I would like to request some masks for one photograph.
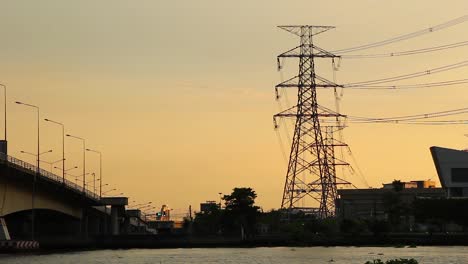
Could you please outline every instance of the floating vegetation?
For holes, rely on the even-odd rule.
[[[372,261],[368,261],[364,264],[419,264],[417,263],[419,262],[412,258],[410,259],[401,259],[403,258],[399,259],[388,260],[385,262],[381,261],[383,260],[377,259]]]

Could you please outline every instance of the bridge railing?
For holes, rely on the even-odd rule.
[[[0,162],[6,163],[10,166],[15,167],[22,170],[25,170],[33,174],[37,173],[37,166],[31,164],[13,157],[0,152]],[[75,190],[79,192],[83,192],[83,187],[73,182],[66,179],[64,181],[63,177],[50,172],[40,168],[38,177],[43,177],[58,183],[63,184],[67,187]],[[91,191],[86,189],[84,193],[87,197],[97,200],[99,200],[99,195]]]

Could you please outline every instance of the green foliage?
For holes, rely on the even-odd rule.
[[[226,210],[240,210],[238,211],[246,210],[250,210],[253,208],[259,209],[256,207],[254,205],[257,195],[253,189],[251,188],[234,188],[232,193],[229,195],[224,195],[223,199],[225,202],[225,206]]]
[[[369,224],[362,220],[358,219],[344,219],[340,224],[340,232],[345,234],[349,234],[358,235],[367,231],[370,230]]]
[[[391,231],[391,225],[388,221],[384,220],[373,220],[375,221],[371,221],[368,223],[370,231],[375,235],[379,235],[387,233]]]
[[[399,180],[394,180],[392,183],[394,191],[399,192],[403,190],[404,188],[404,184]]]
[[[418,264],[418,260],[417,262],[416,260],[412,258],[410,259],[399,259],[387,260],[385,263],[378,259],[372,261],[368,261],[364,264]]]
[[[273,211],[259,213],[257,216],[257,223],[260,223],[268,225],[271,232],[278,232],[280,231],[283,224],[282,222],[281,224],[282,211],[280,210],[271,210]]]
[[[468,226],[468,200],[462,199],[416,199],[414,202],[414,211],[415,217],[418,222],[423,222],[438,225],[440,226],[444,223],[454,222],[455,223],[464,226]]]
[[[384,209],[388,217],[389,222],[394,229],[402,224],[401,218],[403,217],[407,219],[411,213],[412,209],[411,205],[404,202],[401,197],[401,191],[400,186],[402,189],[402,183],[398,181],[394,181],[392,184],[394,185],[394,190],[391,190],[383,194],[383,201]]]
[[[194,221],[193,226],[195,232],[201,234],[216,234],[221,230],[222,226],[221,220],[222,218],[222,212],[219,208],[218,206],[212,206],[209,211],[204,213],[204,212],[197,213],[196,212]]]
[[[258,207],[254,205],[257,195],[252,188],[234,188],[232,193],[223,197],[225,204],[225,209],[221,210],[217,205],[213,205],[208,212],[200,212],[195,215],[194,224],[194,231],[199,234],[219,234],[221,230],[224,233],[239,234],[241,227],[247,236],[254,234],[256,221],[258,211]]]
[[[247,236],[251,236],[254,234],[258,211],[259,207],[255,206],[255,198],[258,196],[252,188],[234,188],[232,193],[230,195],[226,195],[222,198],[225,202],[225,211],[223,217],[223,222],[227,231],[238,232],[236,231],[242,228]]]
[[[384,262],[383,262],[379,259],[377,259],[372,261],[368,261],[364,264],[384,264]]]

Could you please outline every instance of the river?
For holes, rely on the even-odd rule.
[[[295,264],[310,263],[363,264],[369,260],[380,259],[385,260],[397,258],[414,258],[421,264],[455,264],[468,263],[468,247],[427,247],[405,248],[381,247],[308,247],[304,248],[282,247],[275,248],[225,248],[203,249],[142,249],[120,250],[102,250],[44,254],[0,255],[0,263],[23,264],[83,264],[105,264],[175,264],[198,263],[208,264],[215,263],[236,264],[240,263],[247,264]]]

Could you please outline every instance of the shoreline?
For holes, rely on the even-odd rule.
[[[19,254],[40,252],[38,253],[56,252],[102,250],[125,249],[166,249],[189,248],[246,248],[269,247],[384,247],[407,248],[426,246],[468,246],[468,234],[434,234],[430,235],[424,234],[389,234],[380,236],[345,236],[325,238],[321,237],[310,238],[305,240],[294,240],[289,237],[271,236],[256,237],[248,240],[243,241],[235,237],[212,237],[178,236],[136,235],[99,237],[86,239],[68,238],[39,239],[39,249],[0,249],[0,254],[9,253]]]

